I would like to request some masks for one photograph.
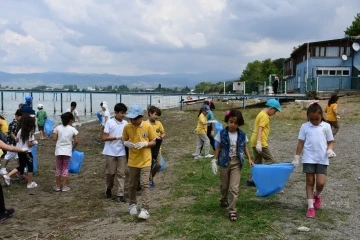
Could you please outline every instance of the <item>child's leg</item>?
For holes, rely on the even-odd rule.
[[[240,162],[238,158],[233,158],[230,160],[229,167],[229,209],[228,207],[229,213],[233,213],[237,211],[236,206],[237,198],[238,198],[240,179]]]
[[[315,175],[314,173],[306,173],[306,192],[308,203],[308,208],[314,208],[314,204],[313,206],[314,201],[314,197],[313,192],[314,194]]]
[[[150,181],[152,181],[155,176],[159,171],[161,167],[161,162],[162,154],[161,156],[161,151],[160,149],[156,160],[155,166],[152,168],[150,176]]]
[[[138,184],[138,180],[140,176],[140,168],[130,167],[129,168],[129,204],[130,206],[137,203],[136,198],[136,189]],[[147,179],[149,179],[148,177]]]
[[[125,184],[125,178],[126,160],[126,156],[121,156],[117,157],[117,167],[116,165],[117,172],[118,190],[117,196],[124,196]]]
[[[117,167],[117,164],[116,157],[110,156],[106,156],[106,188],[108,189],[112,189],[114,184],[114,179]]]
[[[61,173],[61,167],[62,163],[61,156],[59,155],[57,156],[56,157],[56,169],[55,173],[56,181],[56,187],[60,187]]]
[[[62,156],[62,168],[61,170],[62,182],[63,180],[62,185],[63,187],[67,186],[68,174],[68,169],[70,160],[70,156]]]
[[[26,164],[28,168],[28,184],[31,184],[33,181],[33,157],[31,152],[27,152],[25,156],[26,156]]]
[[[221,197],[220,202],[220,206],[226,208],[224,207],[228,207],[228,199],[229,187],[230,171],[230,167],[228,166],[226,167],[219,167],[220,173],[220,183],[221,181],[220,189]]]
[[[203,135],[200,135],[203,142],[204,154],[204,155],[208,155],[210,150],[210,141],[206,134],[201,134]]]
[[[18,171],[22,176],[24,173],[24,168],[25,170],[27,160],[26,153],[18,153],[18,160],[19,166],[11,171],[8,175],[10,178],[14,173],[15,175]]]
[[[147,211],[149,208],[150,194],[149,183],[150,167],[145,167],[140,169],[140,175],[142,191],[141,196],[142,194],[142,208],[146,209]]]
[[[195,152],[195,155],[200,155],[200,152],[203,144],[203,140],[201,139],[201,135],[199,134],[197,134],[197,144]]]

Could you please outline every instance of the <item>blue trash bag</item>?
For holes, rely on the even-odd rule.
[[[50,137],[51,136],[52,136],[54,125],[54,120],[49,118],[47,118],[44,125],[44,129],[46,136]]]
[[[102,115],[101,111],[98,111],[97,114],[98,120],[100,125],[102,122]]]
[[[222,124],[221,123],[217,121],[218,122],[213,123],[215,124],[215,137],[219,131],[220,132],[223,128]],[[216,150],[217,146],[218,143],[215,139],[214,144]]]
[[[35,174],[37,172],[38,168],[37,154],[37,150],[38,146],[36,145],[35,144],[32,148],[32,151],[31,151],[33,158],[33,174]]]
[[[161,169],[160,167],[159,171],[163,171],[165,169],[166,163],[164,158],[162,156],[161,159]]]
[[[80,152],[75,150],[72,153],[72,157],[70,159],[69,168],[69,172],[75,174],[79,173],[81,169],[82,163],[84,159],[84,152]]]
[[[256,191],[257,196],[261,197],[265,197],[270,196],[279,192],[283,189],[290,176],[294,169],[294,166],[290,163],[279,163],[277,164],[272,164],[268,165],[262,164],[255,164],[252,168],[252,177],[255,184],[257,188],[257,193]]]

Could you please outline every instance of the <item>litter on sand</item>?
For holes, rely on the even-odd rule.
[[[303,226],[299,227],[298,226],[297,230],[303,232],[309,232],[310,230],[310,228]]]

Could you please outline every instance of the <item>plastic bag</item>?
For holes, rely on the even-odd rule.
[[[102,122],[102,116],[103,118],[101,111],[98,111],[97,114],[98,120],[100,125]]]
[[[162,156],[161,159],[161,169],[160,167],[159,171],[163,171],[165,169],[166,163],[164,158]]]
[[[51,136],[52,136],[54,125],[54,120],[49,118],[47,118],[44,125],[44,129],[46,136],[50,137]]]
[[[32,148],[32,151],[31,151],[33,158],[33,174],[35,174],[37,172],[38,168],[37,153],[37,151],[38,145],[34,145]]]
[[[270,196],[279,192],[283,189],[290,176],[294,169],[294,166],[290,163],[280,163],[276,164],[272,164],[268,165],[262,164],[255,164],[252,168],[252,177],[257,189],[256,195],[260,197],[265,197]]]
[[[84,152],[80,152],[75,150],[72,153],[72,157],[70,159],[69,168],[69,172],[75,174],[79,173],[81,169],[82,163],[84,159]]]
[[[218,122],[213,123],[215,124],[215,137],[219,131],[220,132],[223,128],[222,124],[221,123],[217,121]],[[217,146],[218,143],[215,139],[214,144],[216,150]]]

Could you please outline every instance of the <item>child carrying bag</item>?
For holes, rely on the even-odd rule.
[[[54,125],[54,120],[49,118],[48,118],[45,120],[44,129],[46,136],[50,137],[51,136],[52,136]]]
[[[84,152],[80,152],[75,150],[72,153],[72,157],[70,158],[69,169],[69,173],[71,173],[76,174],[80,172],[83,160],[84,160]]]

